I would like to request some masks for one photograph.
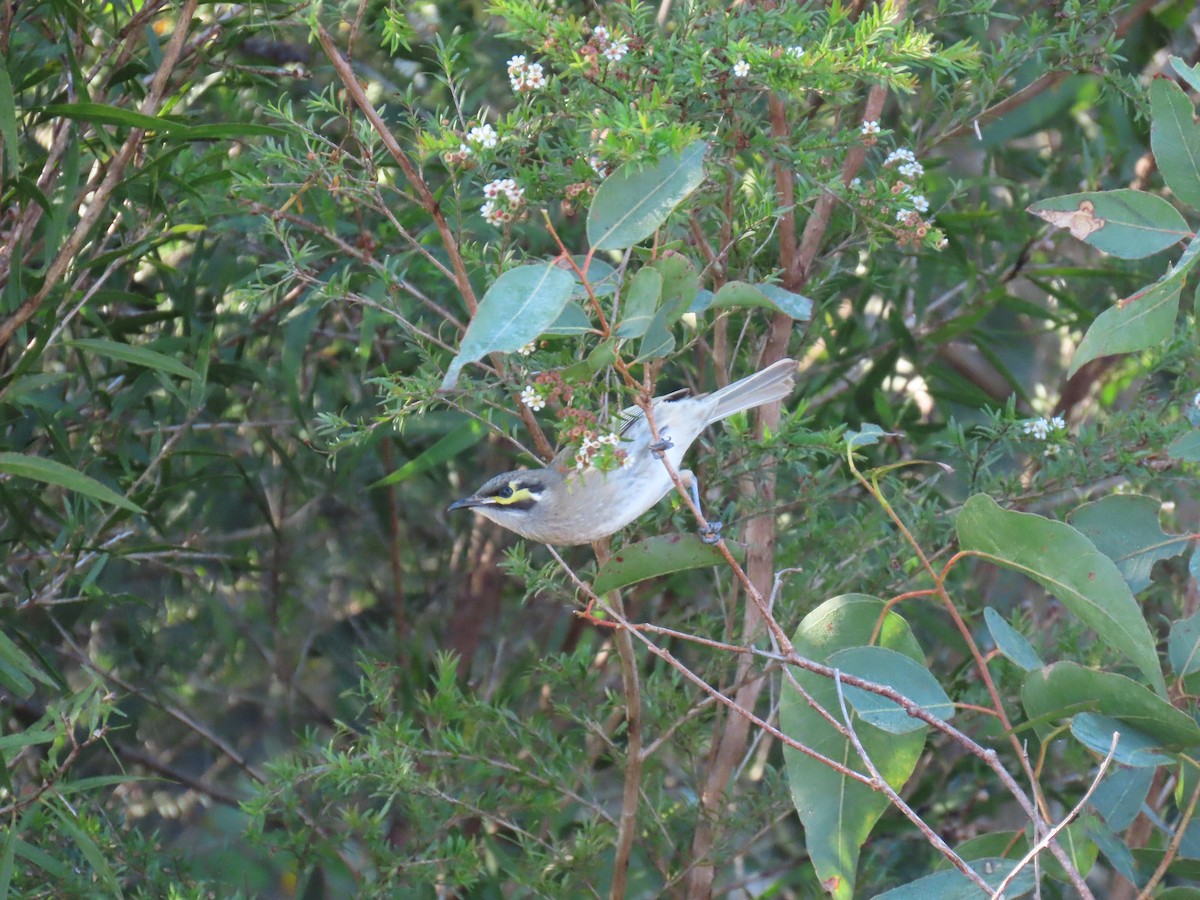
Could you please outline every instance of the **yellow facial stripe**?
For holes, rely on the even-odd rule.
[[[511,506],[534,500],[534,495],[528,488],[518,487],[517,482],[510,481],[507,488],[508,492],[507,495],[497,494],[492,497],[492,502],[496,505]]]

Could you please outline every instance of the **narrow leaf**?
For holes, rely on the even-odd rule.
[[[997,611],[987,606],[984,610],[985,622],[1000,653],[1025,671],[1042,668],[1043,662],[1027,639],[1007,622]]]
[[[1188,715],[1138,682],[1117,673],[1100,671],[1069,662],[1059,662],[1028,674],[1021,690],[1021,700],[1029,718],[1042,734],[1048,724],[1068,719],[1082,712],[1097,712],[1128,723],[1136,729],[1153,737],[1159,745],[1170,751],[1194,749],[1200,742],[1200,726]]]
[[[0,153],[3,163],[3,171],[14,180],[20,172],[20,150],[18,140],[18,130],[16,118],[16,102],[12,84],[9,75],[6,55],[0,52]]]
[[[587,216],[587,234],[590,245],[597,250],[619,250],[632,246],[649,237],[663,224],[678,204],[700,185],[703,179],[703,160],[708,144],[698,140],[680,153],[664,156],[652,165],[642,165],[635,161],[625,163],[600,184]]]
[[[142,508],[96,480],[74,469],[56,461],[12,452],[0,452],[0,472],[58,486],[81,494],[97,501],[114,505],[135,513],[145,512]]]
[[[1068,525],[1036,515],[1004,510],[990,497],[982,494],[971,497],[960,512],[956,525],[962,549],[973,551],[997,564],[1025,574],[1043,586],[1107,643],[1134,663],[1160,694],[1167,691],[1155,649],[1155,642],[1138,605],[1115,564],[1097,550],[1085,536]]]
[[[197,371],[164,354],[147,348],[104,339],[88,339],[71,340],[64,342],[70,347],[136,365],[160,371],[186,379],[200,380],[201,376]]]
[[[472,420],[448,433],[415,458],[407,462],[394,472],[370,485],[371,489],[399,483],[438,466],[453,458],[482,439],[487,433],[486,427],[478,421]]]
[[[706,544],[698,535],[688,533],[655,536],[633,544],[621,547],[597,572],[593,584],[596,593],[601,594],[656,577],[696,568],[706,568],[724,563],[724,557],[714,545]],[[736,559],[744,558],[744,549],[727,541]]]
[[[493,352],[514,352],[536,338],[556,321],[570,298],[576,282],[571,273],[547,263],[515,267],[501,274],[483,297],[464,335],[458,353],[449,366],[440,389],[445,392],[455,386],[463,366]]]
[[[1156,162],[1166,184],[1179,200],[1194,208],[1200,208],[1200,129],[1195,120],[1195,108],[1183,91],[1173,80],[1165,76],[1157,76],[1151,81],[1150,94],[1152,124],[1150,134],[1151,146]]]

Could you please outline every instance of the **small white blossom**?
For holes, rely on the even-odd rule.
[[[494,148],[498,142],[498,136],[493,127],[489,123],[472,127],[467,134],[467,141],[479,144],[486,149]]]
[[[601,443],[593,434],[589,433],[583,437],[581,444],[581,451],[589,452],[601,448]]]
[[[585,450],[580,450],[575,455],[576,470],[583,470],[589,468],[591,465],[591,457]]]
[[[739,59],[733,66],[732,71],[735,77],[744,78],[748,76],[750,72],[750,65],[743,59]]]
[[[1064,418],[1060,415],[1056,415],[1049,419],[1049,425],[1052,430],[1063,430],[1067,427]]]
[[[609,432],[597,438],[600,444],[607,444],[613,446],[617,446],[620,441],[620,435],[615,432]]]
[[[528,66],[525,71],[525,84],[527,90],[537,90],[545,87],[546,83],[543,67],[539,64],[534,63]]]
[[[460,143],[458,152],[463,156],[470,156],[473,151],[468,145],[464,143]]]
[[[905,163],[898,168],[899,173],[911,178],[917,178],[924,174],[924,168],[919,162],[913,161]]]
[[[1026,435],[1031,435],[1040,440],[1045,440],[1049,431],[1047,421],[1043,418],[1028,420],[1024,423],[1023,430]]]
[[[861,127],[861,133],[865,136],[879,134],[881,129],[877,120],[864,120]]]
[[[924,195],[914,194],[908,198],[916,210],[921,213],[927,212],[929,208],[929,204],[927,199]]]
[[[891,152],[885,160],[884,165],[889,167],[895,162],[915,162],[915,156],[910,149],[898,149]]]
[[[854,190],[859,190],[862,186],[862,181],[860,177],[854,177],[850,183],[850,188]]]
[[[900,222],[906,222],[913,214],[913,210],[903,209],[899,209],[896,213],[896,219]]]
[[[527,62],[525,55],[515,55],[507,62],[507,70],[510,76],[516,71],[523,70]]]
[[[601,157],[597,154],[590,154],[587,159],[589,165],[598,176],[605,177],[608,169]]]
[[[602,53],[607,60],[614,62],[619,62],[628,52],[628,44],[626,40],[621,39],[612,42],[605,46]]]
[[[490,224],[497,227],[511,219],[511,214],[497,206],[494,201],[489,200],[481,207],[481,216]]]
[[[536,347],[535,341],[529,341],[517,350],[517,353],[522,356],[530,356],[535,351]]]
[[[804,53],[803,47],[795,46],[788,47],[786,53],[794,59],[799,59],[803,57]]]
[[[609,42],[609,34],[607,28],[602,25],[598,25],[593,30],[593,38],[599,45],[604,46]]]
[[[541,394],[535,386],[529,385],[522,390],[521,397],[522,403],[533,411],[539,411],[545,408],[546,404],[545,398]]]

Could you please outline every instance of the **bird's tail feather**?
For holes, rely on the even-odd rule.
[[[714,393],[718,402],[709,422],[715,422],[741,411],[786,398],[794,388],[794,378],[798,365],[794,359],[785,358]]]

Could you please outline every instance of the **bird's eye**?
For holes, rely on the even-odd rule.
[[[497,494],[498,497],[504,499],[510,498],[513,494],[513,486],[510,484],[502,488]]]

